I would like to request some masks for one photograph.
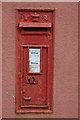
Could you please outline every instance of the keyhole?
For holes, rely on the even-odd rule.
[[[31,80],[31,76],[28,80],[28,82],[29,84]]]
[[[28,83],[30,83],[30,79],[28,79]]]

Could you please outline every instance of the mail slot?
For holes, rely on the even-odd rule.
[[[48,9],[17,9],[16,18],[16,30],[17,34],[16,51],[16,66],[17,64],[16,73],[16,113],[40,113],[52,113],[53,109],[53,88],[54,78],[53,80],[54,66],[54,30],[55,10],[50,9],[46,10]]]

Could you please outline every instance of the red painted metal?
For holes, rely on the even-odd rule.
[[[17,12],[17,56],[17,70],[16,90],[16,112],[19,113],[29,113],[33,112],[42,113],[52,113],[52,109],[53,89],[53,64],[54,58],[53,60],[54,52],[54,15],[55,11],[53,10],[34,10],[18,9]],[[40,72],[29,72],[29,51],[31,48],[40,50]],[[35,59],[37,59],[36,57]]]
[[[39,27],[44,28],[51,27],[51,23],[32,23],[20,22],[19,27],[27,27],[25,28],[30,27]]]

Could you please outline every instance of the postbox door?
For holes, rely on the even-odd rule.
[[[25,46],[27,47],[23,47],[23,73],[24,71],[23,75],[24,74],[22,86],[22,104],[21,102],[22,107],[27,106],[47,106],[47,77],[48,79],[47,75],[48,71],[47,72],[48,68],[48,47],[40,46],[36,47],[38,46]]]

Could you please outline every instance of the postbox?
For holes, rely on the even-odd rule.
[[[24,9],[17,9],[16,18],[16,30],[17,34],[16,51],[16,92],[16,113],[40,113],[52,113],[53,109],[53,85],[54,78],[53,80],[54,66],[54,26],[55,10],[49,9],[26,9],[22,8]]]

